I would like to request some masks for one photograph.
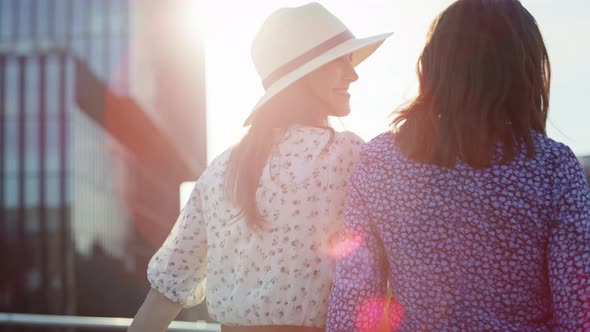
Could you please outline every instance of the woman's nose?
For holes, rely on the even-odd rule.
[[[347,65],[346,76],[345,74],[346,79],[350,81],[351,82],[357,81],[359,77],[352,63],[348,63]]]

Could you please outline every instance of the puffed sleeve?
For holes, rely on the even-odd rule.
[[[326,327],[326,331],[372,331],[379,325],[383,313],[387,283],[387,276],[386,272],[387,264],[386,257],[383,251],[379,236],[374,227],[370,210],[363,198],[368,190],[366,185],[371,176],[370,162],[365,154],[362,154],[351,178],[345,216],[343,246],[337,265],[335,280],[332,288]]]
[[[553,226],[549,237],[548,256],[548,268],[551,291],[553,299],[553,323],[555,331],[590,331],[590,195],[586,179],[581,166],[570,149],[565,147],[555,172],[554,193]]]
[[[161,247],[151,259],[148,265],[147,276],[152,288],[171,300],[185,307],[193,306],[203,302],[205,295],[205,290],[207,263],[207,245],[206,228],[202,212],[199,182],[197,182],[191,194],[188,202],[179,215],[169,235]]]

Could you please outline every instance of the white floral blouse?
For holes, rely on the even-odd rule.
[[[264,231],[255,231],[247,226],[238,209],[225,199],[223,189],[225,172],[230,150],[217,157],[199,178],[188,202],[180,214],[169,236],[150,261],[147,274],[152,287],[173,301],[187,307],[201,303],[205,296],[210,316],[223,324],[232,325],[296,325],[320,327],[325,325],[329,297],[338,249],[339,234],[343,220],[343,208],[348,189],[348,180],[356,161],[363,141],[351,132],[336,132],[330,144],[331,132],[326,129],[297,126],[291,128],[282,136],[265,167],[257,192],[258,206],[268,226]]]

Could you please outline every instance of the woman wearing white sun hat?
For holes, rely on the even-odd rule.
[[[129,331],[163,331],[182,308],[198,304],[206,297],[209,315],[222,324],[222,331],[322,331],[325,324],[329,294],[338,250],[338,236],[343,219],[343,207],[348,187],[347,182],[363,141],[351,132],[335,132],[328,124],[328,116],[345,116],[350,112],[348,86],[359,77],[353,68],[374,52],[391,33],[360,39],[355,37],[341,21],[316,2],[299,7],[279,9],[268,17],[253,41],[252,58],[266,91],[243,124],[251,128],[238,144],[217,157],[199,178],[189,200],[164,244],[152,258],[148,267],[148,276],[152,289],[137,314]]]

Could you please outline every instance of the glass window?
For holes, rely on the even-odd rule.
[[[25,112],[30,115],[33,114],[37,115],[39,112],[40,85],[39,82],[39,62],[37,58],[33,57],[29,57],[25,63],[25,91],[21,92],[26,94],[25,101]]]
[[[127,1],[112,1],[108,0],[108,6],[106,16],[109,20],[108,27],[108,33],[111,38],[116,37],[120,37],[125,29],[125,26],[127,22],[127,15],[125,6]]]
[[[54,0],[55,7],[54,8],[55,18],[54,16],[55,31],[56,35],[55,40],[60,42],[61,44],[65,44],[67,37],[69,33],[68,28],[72,28],[67,26],[70,21],[71,13],[72,8],[68,8],[69,3],[66,3],[66,0]],[[78,2],[79,0],[73,1]]]
[[[14,208],[18,206],[19,200],[18,174],[15,172],[9,172],[4,175],[4,191],[5,207]]]
[[[103,36],[104,26],[103,22],[105,19],[105,9],[107,9],[107,5],[104,4],[108,1],[88,1],[87,6],[88,14],[90,18],[89,25],[91,33],[90,35],[94,38],[99,38]]]
[[[40,178],[38,173],[26,173],[25,180],[25,203],[24,201],[26,207],[33,207],[38,206],[40,201],[39,182]]]
[[[64,167],[66,172],[70,172],[73,171],[73,156],[74,150],[73,152],[74,147],[73,142],[73,126],[71,116],[66,116],[65,122],[63,126],[64,135],[65,163]]]
[[[39,142],[39,123],[38,119],[31,116],[29,116],[25,123],[25,171],[28,176],[35,174],[36,175],[39,171],[39,161],[40,163],[39,155],[40,151]]]
[[[14,32],[14,20],[15,14],[14,16],[15,1],[9,0],[0,0],[0,41],[4,41],[12,39],[12,35]]]
[[[2,156],[6,159],[4,161],[5,171],[9,174],[14,173],[15,175],[18,171],[19,167],[19,129],[18,122],[16,117],[6,117],[5,128],[4,155]]]
[[[73,171],[68,171],[67,173],[66,171],[65,182],[65,198],[64,196],[65,202],[63,203],[70,205],[73,203],[74,199],[73,195],[74,191],[74,176]]]
[[[130,10],[130,5],[129,0],[125,0],[127,1],[115,1],[116,4],[117,2],[119,12],[120,12],[122,17],[121,22],[121,29],[119,33],[119,36],[124,37],[128,37],[129,35],[130,26],[131,22],[130,17],[131,17]]]
[[[59,178],[59,174],[55,173],[50,173],[52,174],[47,174],[46,181],[46,197],[45,202],[48,207],[59,207],[61,202],[60,199],[61,188]]]
[[[66,90],[65,107],[66,106],[64,124],[63,128],[65,136],[65,141],[66,163],[65,167],[69,178],[74,169],[73,160],[74,149],[73,138],[73,113],[78,111],[75,102],[75,62],[71,60],[66,62],[65,75],[66,73],[66,81],[64,85]]]
[[[32,10],[31,5],[32,5],[31,0],[19,0],[15,2],[18,9],[18,38],[22,40],[31,40],[32,34],[31,25],[32,27],[32,19],[31,14]]]
[[[46,147],[46,152],[45,171],[48,175],[51,174],[57,174],[60,169],[60,133],[59,118],[55,115],[50,115],[46,120],[46,135],[45,139]]]
[[[5,100],[6,114],[7,116],[14,115],[18,114],[18,88],[20,79],[19,76],[19,69],[18,71],[19,64],[17,60],[9,56],[6,61],[5,74]]]
[[[72,1],[72,5],[70,9],[72,13],[71,16],[72,23],[71,28],[73,33],[74,39],[80,39],[87,34],[86,25],[86,0],[75,0],[77,1]]]
[[[83,58],[86,57],[87,51],[86,43],[85,39],[79,37],[75,37],[71,42],[71,48],[74,54]]]
[[[40,130],[39,125],[39,67],[37,59],[29,58],[25,63],[25,90],[20,92],[26,95],[24,108],[25,114],[25,171],[27,175],[37,173],[39,169],[39,134]]]
[[[37,1],[34,4],[36,8],[35,12],[36,16],[36,31],[33,32],[37,37],[38,40],[46,42],[51,40],[50,32],[51,34],[50,22],[53,22],[53,18],[49,16],[53,13],[53,8],[50,8],[52,2],[45,0]]]
[[[93,38],[89,40],[90,48],[91,53],[89,55],[87,59],[88,60],[88,64],[93,73],[102,81],[105,82],[105,74],[106,68],[104,68],[103,54],[104,54],[102,45],[101,44],[101,40],[98,38]]]
[[[48,56],[46,61],[45,68],[45,79],[47,79],[43,83],[46,93],[46,114],[57,114],[59,111],[59,102],[60,94],[59,96],[60,78],[60,73],[58,57],[54,56]]]

